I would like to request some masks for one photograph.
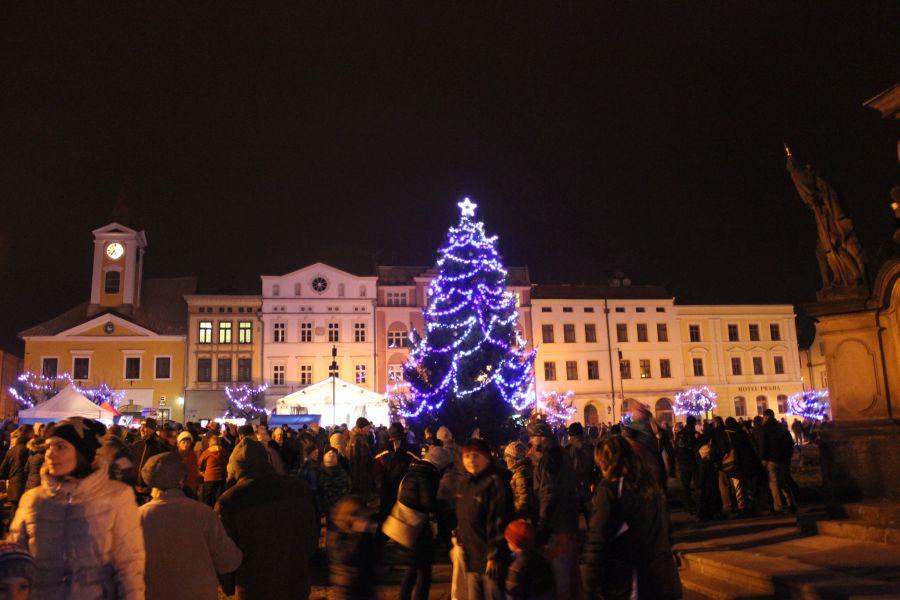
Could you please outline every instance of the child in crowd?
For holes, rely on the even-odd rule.
[[[201,500],[209,506],[214,507],[218,498],[225,489],[226,471],[226,457],[221,445],[219,437],[214,435],[208,437],[208,445],[198,459],[198,467],[203,476],[203,483],[201,489]]]
[[[535,533],[533,526],[527,521],[519,518],[508,525],[505,532],[505,538],[512,554],[512,562],[509,566],[506,579],[506,600],[551,600],[555,594],[555,586],[553,572],[551,565],[534,547]]]
[[[31,554],[23,547],[13,542],[3,541],[0,544],[0,597],[4,600],[26,600],[31,597],[31,587],[36,574],[36,566]]]
[[[323,512],[327,515],[341,498],[350,492],[350,479],[346,470],[340,465],[338,452],[333,448],[329,448],[324,455],[322,472],[320,473],[319,492],[321,499]]]

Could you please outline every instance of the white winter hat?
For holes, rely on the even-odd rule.
[[[504,453],[504,457],[520,460],[526,457],[527,449],[524,444],[518,441],[513,441],[506,446]]]
[[[449,449],[439,446],[432,446],[428,448],[423,460],[432,464],[439,470],[443,470],[449,466],[453,461],[453,454]]]
[[[325,453],[323,461],[323,465],[326,467],[333,467],[338,465],[338,453],[334,449],[330,449]]]
[[[453,441],[453,435],[451,431],[445,426],[440,426],[436,434],[437,439],[441,440],[443,442]]]
[[[188,439],[192,441],[193,443],[193,437],[190,432],[186,431],[182,431],[177,437],[177,443],[179,443],[184,439]]]

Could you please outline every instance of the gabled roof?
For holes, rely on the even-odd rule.
[[[162,335],[182,335],[186,333],[188,316],[187,305],[182,296],[196,292],[196,278],[192,277],[163,279],[144,279],[141,288],[141,303],[132,316],[122,314],[110,308],[105,313],[114,314],[119,317]],[[97,314],[88,315],[89,302],[84,302],[63,313],[40,324],[19,333],[19,337],[48,336],[56,335],[96,318]]]
[[[379,285],[414,285],[416,277],[433,278],[437,274],[435,266],[406,266],[376,265],[376,272]],[[529,271],[527,266],[506,267],[509,275],[509,286],[531,286]]]
[[[531,296],[533,300],[544,299],[566,299],[570,300],[583,299],[635,299],[660,300],[674,298],[662,286],[650,285],[605,286],[597,285],[542,284],[538,284],[533,287]]]
[[[350,277],[363,279],[368,278],[374,278],[370,275],[358,275],[322,262],[317,262],[297,269],[288,273],[277,275],[262,275],[260,279],[289,277],[291,276],[305,271],[317,269],[325,269],[343,274]]]

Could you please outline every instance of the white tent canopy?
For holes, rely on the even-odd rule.
[[[325,427],[333,425],[336,419],[337,424],[345,423],[352,427],[358,417],[365,417],[375,425],[390,424],[388,403],[383,395],[338,378],[330,378],[325,379],[281,398],[276,401],[275,414],[320,414],[320,424]],[[332,402],[334,388],[336,402]]]
[[[53,421],[60,421],[66,418],[78,416],[98,420],[111,424],[114,416],[112,412],[100,407],[78,391],[70,384],[46,401],[40,402],[31,408],[18,411],[19,420],[20,424],[30,424]]]

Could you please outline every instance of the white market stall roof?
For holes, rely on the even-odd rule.
[[[69,417],[79,416],[111,423],[115,414],[99,406],[78,391],[70,384],[48,400],[38,403],[34,407],[18,411],[19,420],[20,424],[30,424],[42,422],[59,421]]]
[[[335,419],[338,424],[345,423],[352,427],[358,417],[364,417],[376,425],[387,425],[390,421],[387,401],[383,395],[339,378],[328,377],[318,382],[278,399],[275,405],[275,414],[296,414],[293,407],[301,407],[309,414],[321,415],[320,422],[322,426],[332,426]],[[332,404],[333,385],[337,403]]]

